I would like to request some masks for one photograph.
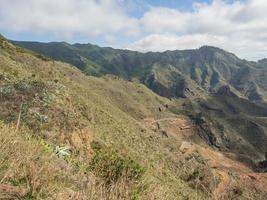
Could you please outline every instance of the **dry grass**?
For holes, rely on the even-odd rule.
[[[163,189],[159,185],[155,185],[155,181],[151,180],[151,176],[137,177],[129,177],[129,174],[123,173],[115,179],[107,182],[106,177],[96,176],[97,172],[105,170],[99,166],[95,169],[91,171],[89,163],[81,162],[72,158],[67,161],[57,157],[53,151],[48,151],[47,146],[44,146],[43,141],[32,137],[32,134],[28,134],[23,128],[17,133],[14,126],[7,126],[1,123],[0,138],[0,198],[15,199],[56,199],[107,200],[122,200],[131,199],[136,200],[141,199],[164,199]],[[111,164],[111,166],[119,167]],[[106,162],[102,160],[101,163]]]
[[[6,145],[1,148],[4,160],[0,172],[6,184],[14,186],[13,179],[23,187],[27,189],[27,195],[37,199],[47,198],[52,199],[99,199],[123,199],[144,200],[157,199],[161,200],[186,199],[193,198],[201,193],[189,187],[187,183],[181,180],[173,164],[176,156],[177,149],[171,152],[163,145],[161,137],[141,124],[143,118],[152,117],[159,114],[159,107],[164,107],[165,103],[169,103],[170,101],[155,94],[140,84],[132,83],[111,77],[98,78],[85,76],[76,69],[63,63],[43,60],[11,45],[8,50],[0,48],[0,86],[8,86],[4,94],[9,96],[1,98],[0,115],[5,124],[16,124],[19,117],[21,101],[18,97],[23,97],[24,103],[22,107],[21,118],[17,134],[12,127],[6,127],[3,132],[3,137]],[[90,142],[94,134],[94,139],[101,142],[106,146],[118,152],[122,155],[126,155],[145,167],[146,173],[137,181],[130,181],[125,174],[109,183],[97,173],[101,169],[88,170],[92,153],[90,149]],[[48,151],[41,141],[58,146],[71,146],[71,157],[66,161],[56,157],[53,151]],[[173,148],[178,148],[174,141],[168,140],[173,143]],[[27,135],[22,129],[28,128]],[[13,145],[12,141],[20,141]],[[36,80],[38,88],[34,86]]]
[[[76,167],[71,163],[69,163],[64,160],[59,158],[52,152],[48,152],[47,150],[38,139],[34,139],[25,131],[16,132],[14,127],[8,126],[1,124],[0,137],[0,198],[17,199],[59,199],[64,197],[64,195],[68,194],[68,199],[76,198],[79,199],[94,199],[99,200],[105,197],[114,196],[112,199],[122,199],[126,196],[130,196],[130,185],[123,183],[123,179],[106,186],[103,180],[95,177],[92,173],[83,170],[82,166]]]
[[[29,198],[35,198],[40,199],[46,197],[59,190],[61,186],[60,182],[64,180],[65,176],[61,171],[60,166],[62,163],[51,154],[45,153],[40,145],[32,139],[26,135],[20,135],[16,134],[15,129],[12,127],[1,125],[0,138],[0,184],[5,184],[17,187],[21,187],[25,191],[23,195]],[[22,194],[12,194],[19,197]]]

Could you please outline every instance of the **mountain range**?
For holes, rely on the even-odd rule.
[[[265,58],[257,62],[251,62],[240,59],[233,54],[215,47],[205,46],[195,50],[187,50],[167,51],[162,53],[156,52],[141,53],[127,50],[120,50],[88,44],[70,44],[62,42],[58,43],[19,42],[13,41],[13,43],[22,47],[29,49],[54,59],[69,63],[75,66],[88,75],[100,76],[106,74],[113,74],[128,80],[137,80],[144,84],[155,92],[166,97],[178,97],[197,96],[197,93],[204,91],[210,93],[215,93],[223,86],[227,86],[238,96],[254,101],[262,100],[266,98],[266,93],[267,85],[265,77],[266,70],[264,67],[267,62]]]

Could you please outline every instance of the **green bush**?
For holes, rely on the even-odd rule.
[[[35,54],[36,57],[44,61],[49,61],[52,60],[47,57],[43,55],[39,54]]]
[[[141,178],[145,171],[143,166],[140,165],[140,164],[128,157],[125,157],[116,152],[112,150],[106,150],[102,149],[97,151],[91,161],[90,166],[91,170],[106,181],[107,182],[114,182],[121,178],[125,178],[130,181],[131,180],[137,180]]]
[[[14,84],[15,88],[20,91],[29,91],[32,87],[32,85],[30,81],[26,80],[22,79],[24,80],[20,80]]]
[[[14,87],[10,85],[4,85],[6,86],[1,86],[0,89],[0,97],[3,98],[8,98],[16,94],[14,93],[16,92]]]
[[[189,116],[193,122],[197,125],[201,125],[205,123],[205,121],[203,117],[201,112],[193,115],[189,115]]]
[[[34,110],[33,115],[39,122],[43,123],[47,123],[48,121],[48,116],[38,113],[40,112],[35,111]]]
[[[185,157],[180,160],[180,165],[182,169],[180,172],[180,178],[186,182],[187,182],[189,186],[195,189],[199,189],[208,194],[210,194],[215,188],[218,185],[219,181],[218,177],[212,172],[210,167],[205,159],[201,156],[196,154],[192,154]]]
[[[45,87],[45,84],[43,82],[29,79],[21,79],[23,80],[19,80],[15,83],[14,84],[15,89],[21,92],[25,93],[38,92],[42,91]]]
[[[131,198],[131,200],[141,200],[140,196],[136,194],[134,194]]]
[[[38,97],[39,99],[39,101],[41,101],[44,107],[48,107],[49,106],[55,102],[55,97],[56,99],[55,95],[46,91]]]

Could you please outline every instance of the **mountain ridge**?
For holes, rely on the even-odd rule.
[[[260,72],[258,65],[243,59],[240,59],[232,53],[227,52],[222,49],[216,47],[206,46],[200,47],[199,49],[167,51],[163,52],[152,52],[142,53],[134,51],[115,49],[108,47],[101,47],[90,44],[65,44],[54,42],[53,43],[17,42],[13,41],[13,43],[35,51],[51,58],[72,64],[86,73],[90,75],[101,76],[105,74],[112,74],[117,75],[129,80],[137,80],[151,88],[156,92],[167,97],[184,97],[188,94],[185,93],[186,87],[178,88],[175,86],[176,82],[184,82],[185,85],[193,85],[186,83],[189,78],[196,85],[191,89],[193,93],[199,87],[209,92],[213,90],[217,91],[221,86],[228,85],[236,95],[257,100],[261,100],[266,94],[267,83],[264,82],[264,90],[256,89],[259,84],[254,81],[254,75],[255,67]],[[244,75],[251,83],[244,87],[240,87],[240,84],[244,84]],[[160,88],[165,88],[168,92],[164,94],[159,92]],[[180,77],[177,81],[170,72]],[[255,88],[255,95],[249,88]],[[170,75],[162,76],[165,72]],[[239,80],[234,80],[237,76]],[[158,76],[158,72],[162,75]]]
[[[51,58],[60,60],[74,65],[86,74],[100,77],[107,74],[112,74],[127,80],[144,84],[153,91],[161,96],[171,99],[181,99],[189,100],[194,108],[191,114],[202,113],[208,124],[211,121],[219,126],[215,129],[208,126],[204,126],[203,136],[210,144],[227,150],[229,141],[231,141],[231,150],[236,149],[238,155],[243,152],[234,147],[237,138],[230,133],[232,131],[238,136],[243,134],[244,139],[243,141],[250,150],[251,156],[256,158],[265,151],[262,146],[260,151],[257,146],[247,139],[251,133],[246,131],[240,132],[241,129],[231,124],[231,130],[227,133],[222,134],[219,127],[227,127],[230,122],[227,119],[246,121],[254,126],[255,121],[263,141],[267,140],[266,135],[265,126],[261,121],[260,117],[252,120],[253,113],[245,110],[246,105],[249,105],[256,110],[265,110],[264,107],[267,97],[267,80],[264,74],[267,70],[255,63],[240,59],[232,53],[227,52],[222,49],[216,47],[206,46],[193,50],[180,50],[161,52],[155,52],[142,53],[125,50],[118,50],[110,48],[104,48],[89,44],[79,44],[69,45],[62,47],[61,43],[48,44],[44,43],[26,43],[14,42],[17,44],[43,54]],[[209,104],[216,105],[214,109],[210,109]],[[214,118],[209,117],[214,114]]]

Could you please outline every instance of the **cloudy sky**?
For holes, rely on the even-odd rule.
[[[210,45],[220,47],[235,53],[242,58],[252,60],[256,60],[267,56],[267,0],[156,0],[0,0],[0,33],[9,38],[17,40],[52,41],[65,41],[73,43],[77,42],[84,43],[92,43],[104,46],[111,46],[117,48],[126,48],[143,52],[148,51],[162,51],[167,50],[197,48],[203,45]]]

